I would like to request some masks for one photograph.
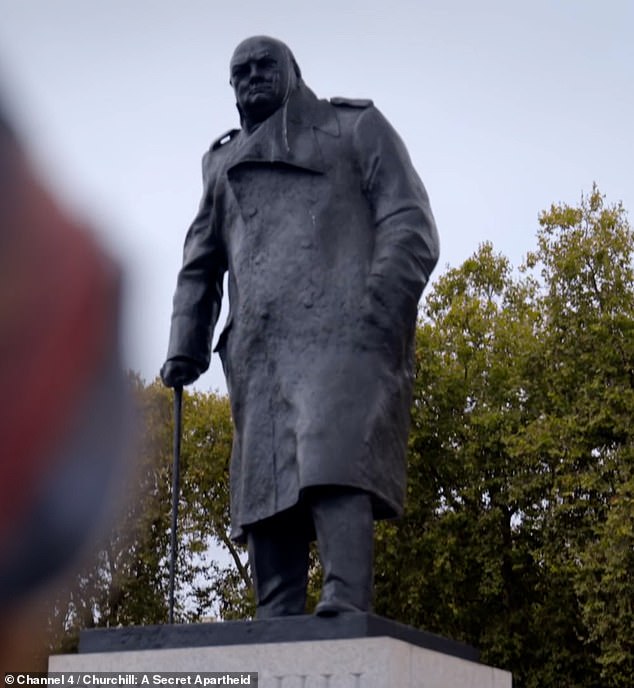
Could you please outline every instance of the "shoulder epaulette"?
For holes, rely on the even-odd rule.
[[[233,139],[240,131],[239,129],[231,129],[226,132],[219,137],[211,144],[210,151],[214,151],[221,147]]]
[[[330,103],[336,106],[344,106],[356,108],[365,108],[373,106],[373,101],[369,99],[354,99],[339,97],[330,98]]]

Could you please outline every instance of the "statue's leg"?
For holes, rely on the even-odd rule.
[[[342,487],[324,487],[311,490],[310,501],[324,577],[321,599],[314,612],[319,615],[327,616],[349,611],[367,611],[371,608],[373,548],[373,515],[370,495],[360,490]]]
[[[257,604],[256,619],[263,619],[281,616],[305,614],[309,559],[309,531],[306,520],[306,512],[300,508],[295,508],[255,524],[248,529],[247,534],[248,551]]]

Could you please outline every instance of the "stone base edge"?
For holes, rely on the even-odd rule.
[[[116,672],[258,672],[260,688],[512,688],[511,673],[386,637],[305,641],[212,647],[180,648],[51,656],[49,662],[49,672]]]

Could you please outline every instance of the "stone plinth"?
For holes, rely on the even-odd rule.
[[[49,662],[50,672],[259,672],[259,688],[512,688],[510,673],[479,664],[474,648],[368,614],[346,614],[336,618],[298,617],[265,621],[142,627],[86,631],[81,636],[79,654],[52,656]]]

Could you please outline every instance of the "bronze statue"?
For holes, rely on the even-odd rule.
[[[229,315],[216,347],[224,366],[235,428],[231,467],[232,538],[247,543],[256,593],[258,618],[304,613],[309,542],[316,537],[324,574],[322,596],[315,613],[325,616],[371,608],[373,520],[401,515],[405,490],[405,454],[412,389],[414,336],[418,301],[438,258],[438,236],[425,190],[398,135],[370,100],[318,99],[306,85],[289,47],[277,40],[263,36],[247,39],[236,48],[229,67],[242,127],[217,139],[203,159],[204,190],[199,210],[188,232],[175,294],[169,350],[161,375],[168,387],[191,383],[208,367],[212,336],[221,305],[223,276],[228,271]]]

